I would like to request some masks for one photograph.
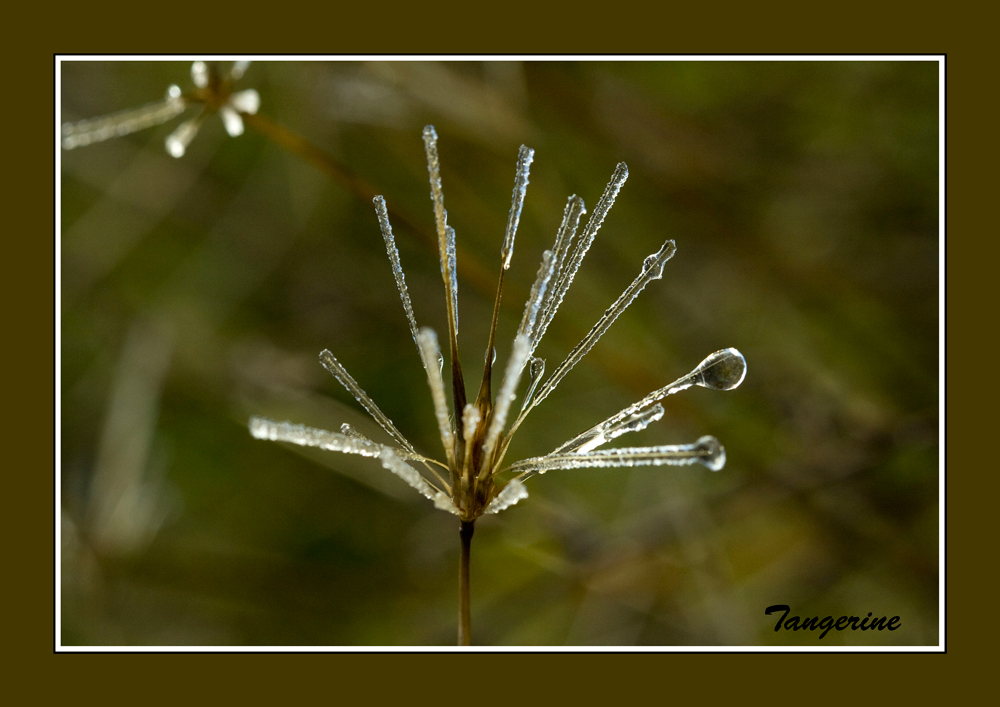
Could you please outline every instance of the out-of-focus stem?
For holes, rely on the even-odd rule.
[[[257,130],[265,136],[286,149],[298,155],[353,193],[369,201],[374,197],[376,192],[371,185],[347,171],[326,152],[308,142],[298,135],[261,114],[240,113],[245,124]]]

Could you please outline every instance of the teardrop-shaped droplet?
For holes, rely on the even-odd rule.
[[[533,397],[539,383],[544,373],[545,367],[545,360],[540,358],[532,357],[530,361],[530,365],[529,369],[530,379],[529,386],[525,394],[522,406],[522,410],[529,404]]]
[[[730,390],[739,386],[745,378],[746,370],[746,361],[742,354],[735,348],[728,348],[716,352],[704,359],[692,373],[695,384],[704,387],[719,390]]]
[[[725,449],[714,436],[703,436],[696,442],[695,449],[701,454],[699,462],[712,471],[719,471],[725,466],[726,458]]]
[[[667,240],[659,251],[645,258],[643,264],[642,272],[648,279],[661,279],[666,261],[672,257],[676,249],[674,240]]]

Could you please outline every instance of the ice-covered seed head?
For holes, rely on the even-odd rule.
[[[730,390],[739,386],[744,379],[746,372],[746,361],[742,354],[735,348],[728,348],[716,352],[704,359],[692,373],[696,385],[717,390]]]

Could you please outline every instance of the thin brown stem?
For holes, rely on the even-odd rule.
[[[245,124],[255,129],[280,146],[298,155],[348,190],[358,196],[370,201],[376,194],[375,189],[365,181],[349,172],[336,162],[332,156],[291,131],[261,114],[240,113]],[[397,213],[397,217],[403,216]]]
[[[474,521],[461,521],[460,527],[461,555],[459,573],[459,612],[458,645],[471,645],[471,615],[470,592],[470,556],[471,542],[474,531]]]

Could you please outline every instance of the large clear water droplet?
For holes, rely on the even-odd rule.
[[[730,390],[739,386],[744,380],[746,373],[746,361],[742,354],[735,348],[727,348],[712,354],[702,361],[692,373],[695,384],[704,387],[719,390]]]
[[[724,467],[726,460],[726,456],[724,448],[714,436],[703,436],[696,442],[695,449],[702,454],[699,460],[702,464],[712,471],[719,471]]]

